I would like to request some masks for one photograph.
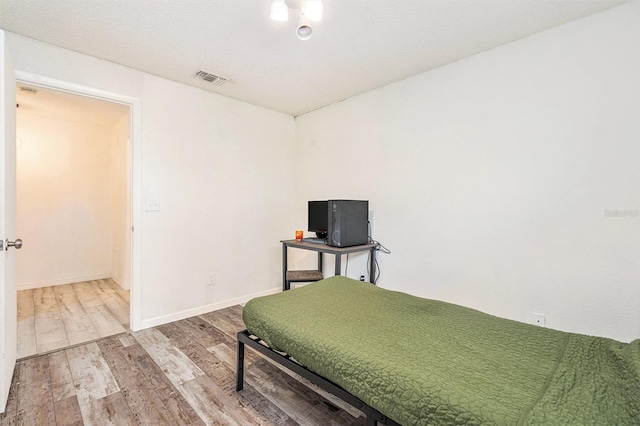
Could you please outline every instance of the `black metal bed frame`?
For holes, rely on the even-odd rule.
[[[274,350],[262,343],[259,337],[251,335],[246,329],[237,333],[237,339],[238,343],[237,352],[236,391],[242,391],[244,384],[244,364],[245,344],[258,352],[279,364],[296,373],[308,380],[312,383],[331,393],[364,413],[366,417],[366,422],[367,426],[374,426],[378,424],[382,424],[392,426],[401,426],[384,415],[334,383],[310,370],[292,359],[289,355],[283,354]]]

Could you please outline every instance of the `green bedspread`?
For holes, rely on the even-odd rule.
[[[369,284],[342,277],[333,277],[290,291],[251,300],[244,309],[243,317],[249,331],[261,338],[274,349],[286,352],[308,368],[335,383],[402,425],[538,425],[640,425],[640,339],[628,344],[612,340],[557,331],[499,318],[468,308],[382,289]]]

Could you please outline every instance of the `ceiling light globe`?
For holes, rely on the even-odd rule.
[[[303,3],[303,13],[307,19],[314,22],[318,22],[322,19],[323,9],[323,4],[321,0],[305,0]]]
[[[285,5],[285,0],[274,0],[271,6],[271,12],[270,16],[272,20],[282,22],[286,22],[288,19],[288,8],[286,4]]]

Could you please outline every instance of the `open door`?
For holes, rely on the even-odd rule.
[[[14,69],[10,59],[4,31],[0,30],[0,240],[0,300],[0,411],[4,413],[16,361],[17,345],[17,331],[16,248],[21,247],[21,241],[16,240],[16,92],[16,83]]]

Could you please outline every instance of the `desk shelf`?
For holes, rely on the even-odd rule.
[[[324,278],[321,271],[315,270],[298,270],[294,271],[286,271],[286,280],[290,282],[311,282],[318,281]]]
[[[376,243],[371,243],[348,247],[333,247],[325,244],[306,242],[295,240],[282,240],[283,252],[283,291],[290,290],[290,282],[313,282],[318,281],[324,278],[322,274],[323,253],[335,255],[335,275],[341,275],[341,256],[344,254],[369,251],[371,258],[369,268],[370,282],[374,284],[375,278],[375,252],[379,245]],[[287,251],[288,247],[318,252],[318,266],[317,270],[288,270]]]

